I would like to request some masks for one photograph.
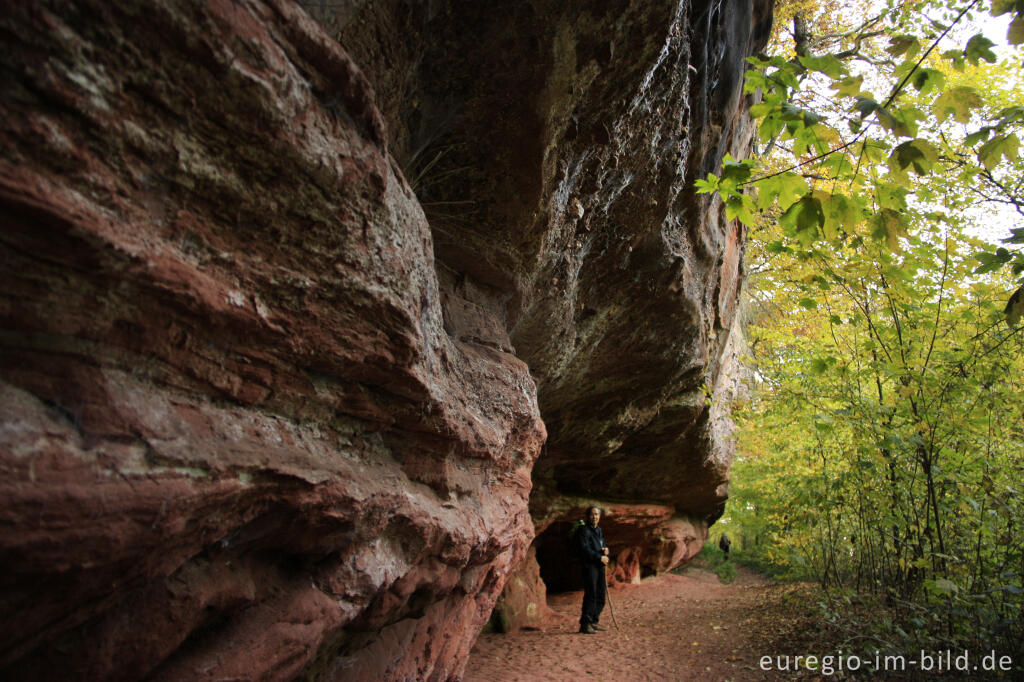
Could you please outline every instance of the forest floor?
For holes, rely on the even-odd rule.
[[[863,647],[870,638],[854,633],[843,633],[824,621],[817,603],[822,595],[812,584],[774,582],[739,565],[735,581],[723,584],[713,572],[700,567],[687,567],[679,575],[670,573],[644,580],[640,585],[619,585],[609,591],[614,613],[606,606],[600,621],[609,630],[592,635],[577,634],[581,591],[548,595],[549,612],[541,628],[505,634],[483,633],[473,648],[463,680],[467,682],[525,682],[574,680],[712,682],[727,681],[867,679],[904,680],[932,679],[937,674],[941,680],[976,680],[992,678],[948,670],[924,673],[918,663],[905,663],[904,673],[883,672],[879,660],[864,652],[855,661],[861,669],[853,675],[846,667],[851,656],[847,643]],[[851,607],[850,615],[863,622],[872,617],[872,606]],[[772,658],[768,671],[761,667],[765,655]],[[1020,679],[1012,673],[997,679]]]

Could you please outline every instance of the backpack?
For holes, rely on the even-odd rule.
[[[571,524],[567,538],[567,553],[573,563],[579,563],[583,560],[579,552],[578,535],[579,531],[585,524],[584,520],[579,520]]]

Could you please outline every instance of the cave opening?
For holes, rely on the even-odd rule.
[[[568,540],[572,521],[559,521],[553,523],[535,538],[536,555],[540,576],[548,593],[556,593],[583,590],[582,576],[579,565],[572,560],[568,550]]]

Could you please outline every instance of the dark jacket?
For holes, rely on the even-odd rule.
[[[587,523],[576,532],[577,554],[582,564],[601,566],[602,549],[606,546],[601,528],[591,526]]]

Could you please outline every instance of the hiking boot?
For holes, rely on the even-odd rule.
[[[607,628],[601,626],[595,623],[590,624],[591,629],[598,632],[602,632],[607,631]]]
[[[581,634],[596,634],[596,631],[591,624],[582,624],[578,632]]]

